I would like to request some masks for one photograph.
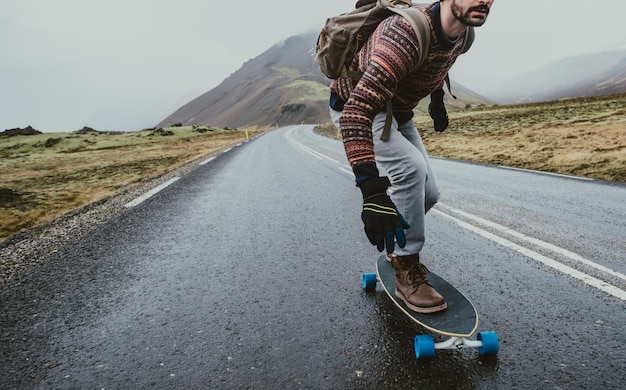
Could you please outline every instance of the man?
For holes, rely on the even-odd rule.
[[[469,26],[481,26],[486,20],[494,0],[443,0],[419,7],[427,17],[431,28],[431,45],[425,62],[418,70],[414,70],[421,49],[415,32],[407,20],[399,15],[390,16],[380,24],[355,57],[350,70],[364,73],[359,79],[339,78],[331,84],[331,118],[341,132],[347,157],[351,165],[364,200],[362,218],[368,240],[380,250],[386,249],[387,257],[396,271],[396,294],[414,311],[424,313],[436,312],[447,308],[445,300],[428,282],[426,267],[420,262],[419,253],[425,243],[424,226],[425,213],[440,199],[435,175],[430,166],[428,157],[418,132],[412,120],[413,110],[420,100],[431,95],[430,112],[437,130],[443,130],[447,125],[447,117],[443,101],[443,85],[449,70],[462,51],[466,31]],[[381,138],[386,119],[385,107],[388,100],[393,104],[393,120],[391,130],[385,142]]]

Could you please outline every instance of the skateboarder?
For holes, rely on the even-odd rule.
[[[417,312],[432,313],[446,308],[445,299],[428,283],[426,267],[420,262],[419,253],[425,243],[424,226],[425,213],[440,199],[435,175],[430,166],[428,156],[412,118],[413,110],[421,99],[431,95],[429,110],[437,131],[443,131],[447,126],[447,115],[443,102],[443,84],[450,68],[461,53],[467,27],[484,25],[494,0],[442,0],[420,8],[430,22],[432,37],[427,59],[422,67],[413,72],[420,47],[416,34],[407,19],[395,14],[382,21],[355,58],[349,70],[364,72],[361,78],[339,78],[331,84],[330,111],[333,122],[341,132],[346,153],[363,196],[362,218],[368,240],[382,252],[384,248],[396,274],[396,295],[404,301],[408,307]],[[385,108],[389,100],[392,104],[393,123],[387,140],[382,141],[381,136],[386,120]]]

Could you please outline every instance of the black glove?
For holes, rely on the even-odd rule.
[[[395,246],[395,239],[399,245],[402,249],[406,244],[406,240],[404,230],[410,228],[410,226],[397,210],[394,204],[386,193],[386,189],[391,185],[387,177],[376,177],[367,179],[359,185],[363,194],[363,210],[361,215],[364,226],[365,232],[371,244],[376,245],[379,252],[386,248],[388,253],[393,253]]]
[[[431,102],[428,107],[429,114],[433,120],[434,124],[434,128],[436,132],[442,132],[448,127],[449,121],[447,111],[445,107],[443,99],[445,94],[443,89],[439,89],[431,93]]]

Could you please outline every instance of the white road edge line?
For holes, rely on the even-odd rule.
[[[181,178],[179,177],[174,177],[168,181],[154,188],[148,192],[138,197],[132,201],[124,205],[124,207],[129,208],[134,207],[138,205],[144,201],[148,199],[159,192],[175,182]]]
[[[514,250],[562,273],[568,275],[604,292],[620,299],[626,302],[626,291],[561,263],[517,244],[458,219],[437,209],[431,210],[452,220],[462,227],[478,234],[499,244]],[[445,206],[440,203],[441,206],[445,207],[454,212],[519,238],[551,250],[566,256],[572,259],[617,277],[625,279],[625,275],[590,261],[575,253],[540,240],[529,237],[498,224],[491,222],[456,209]],[[339,164],[339,162],[331,158],[305,146],[288,135],[288,140],[319,159],[326,159]],[[351,171],[342,166],[337,169],[343,172],[352,175]],[[571,177],[565,175],[551,174],[556,176]]]
[[[207,159],[200,163],[198,164],[201,165],[205,165],[209,163],[215,159],[217,157],[211,157]]]
[[[558,177],[577,180],[588,181],[594,181],[597,179],[575,176],[569,175],[550,172],[533,170],[526,169],[506,166],[501,165],[497,165],[499,168],[504,169],[525,172],[529,172],[538,174]]]
[[[234,149],[233,148],[241,146],[244,143],[239,143],[231,147],[226,149],[221,152],[222,154],[230,151]],[[214,160],[217,157],[212,157],[198,164],[201,165],[205,165],[210,162]]]
[[[452,212],[477,222],[485,226],[490,227],[517,238],[549,250],[569,258],[575,261],[626,281],[626,275],[591,261],[574,252],[535,238],[527,236],[522,233],[518,232],[506,227],[454,208],[448,206],[440,203],[437,205]]]
[[[441,210],[432,209],[432,211],[440,215],[453,221],[463,228],[467,229],[503,246],[514,250],[521,254],[556,270],[564,274],[579,280],[590,286],[622,300],[626,302],[626,291],[565,265],[538,253],[514,243],[496,235],[479,228],[447,214]]]

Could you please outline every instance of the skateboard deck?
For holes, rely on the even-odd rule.
[[[496,333],[492,331],[477,333],[476,340],[468,339],[476,332],[478,325],[478,316],[474,305],[460,292],[442,278],[431,272],[427,275],[431,284],[446,300],[447,308],[439,312],[424,314],[415,312],[408,308],[404,302],[395,296],[395,271],[387,260],[385,254],[378,258],[376,265],[376,273],[366,273],[362,275],[362,284],[364,289],[374,289],[378,280],[382,286],[385,292],[399,309],[413,321],[429,331],[448,337],[445,341],[435,343],[432,335],[417,335],[414,340],[415,354],[418,359],[434,357],[436,350],[471,348],[477,348],[480,355],[494,355],[498,353],[499,347],[499,341]]]
[[[460,292],[454,287],[443,279],[435,274],[431,272],[427,275],[428,279],[433,287],[443,296],[447,304],[447,309],[438,312],[425,314],[415,312],[407,307],[403,300],[395,296],[395,271],[384,255],[381,255],[377,262],[376,272],[384,290],[400,310],[415,322],[430,331],[450,337],[469,337],[473,335],[477,329],[478,325],[478,317],[477,312],[473,304]]]

